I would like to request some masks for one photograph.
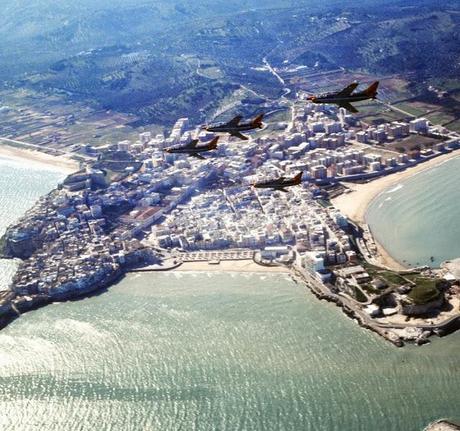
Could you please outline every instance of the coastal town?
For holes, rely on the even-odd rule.
[[[459,393],[460,302],[460,0],[428,0],[231,0],[5,0],[1,1],[0,80],[0,431],[157,431],[460,431]]]
[[[195,138],[204,143],[217,136],[190,123],[187,118],[178,119],[168,136],[143,131],[136,141],[126,140],[99,147],[85,145],[80,148],[81,169],[67,177],[57,188],[42,198],[15,224],[9,228],[1,241],[3,256],[22,259],[9,290],[0,294],[0,313],[3,325],[19,314],[50,302],[86,295],[108,286],[130,270],[176,270],[190,262],[201,262],[217,267],[226,261],[246,261],[262,269],[276,268],[290,273],[294,280],[305,285],[318,297],[334,302],[361,324],[399,346],[408,341],[422,344],[433,334],[442,335],[457,328],[460,323],[460,289],[455,272],[447,269],[435,270],[428,267],[404,268],[384,256],[385,252],[374,239],[364,220],[352,217],[333,203],[337,200],[352,199],[352,186],[395,176],[410,169],[415,169],[451,155],[460,149],[460,136],[423,118],[372,125],[362,123],[343,109],[311,104],[304,93],[300,91],[289,109],[289,119],[272,122],[246,142],[221,136],[218,147],[201,160],[163,151],[174,145],[185,145]],[[262,179],[294,175],[301,171],[305,174],[303,183],[287,192],[254,189],[251,184]]]

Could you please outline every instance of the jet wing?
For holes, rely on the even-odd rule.
[[[239,125],[240,121],[241,121],[242,117],[241,115],[238,115],[226,124],[228,126],[234,127]]]
[[[339,92],[338,91],[337,96],[350,96],[357,87],[358,87],[359,83],[353,83],[351,84]]]
[[[194,148],[196,147],[198,143],[198,139],[195,139],[193,140],[189,143],[187,144],[187,148]]]
[[[287,190],[283,187],[277,187],[276,189],[277,191],[281,191],[285,193],[286,193],[289,191]]]
[[[201,155],[197,153],[192,153],[194,154],[189,154],[192,156],[197,158],[201,160],[206,160],[204,159],[206,158]]]
[[[248,137],[244,135],[239,132],[235,131],[236,132],[230,132],[231,136],[236,137],[242,140],[246,140],[250,139]]]
[[[353,113],[357,113],[359,112],[351,103],[345,102],[341,102],[343,103],[339,103],[339,106],[344,108],[348,111]]]

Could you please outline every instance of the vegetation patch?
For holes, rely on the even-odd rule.
[[[368,298],[367,297],[360,288],[354,286],[353,288],[354,290],[354,296],[357,301],[363,303],[367,302]]]
[[[420,305],[425,304],[438,299],[441,293],[436,285],[436,280],[423,278],[416,278],[416,285],[411,291],[408,296],[414,304]]]
[[[405,278],[394,272],[388,271],[383,271],[379,273],[379,276],[384,279],[390,284],[399,286],[400,285],[407,284],[407,280]]]

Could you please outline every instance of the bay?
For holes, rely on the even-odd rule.
[[[404,265],[411,266],[427,265],[437,267],[444,261],[460,257],[460,158],[457,157],[431,169],[422,172],[380,194],[370,205],[366,214],[366,220],[370,227],[374,236],[393,257]]]

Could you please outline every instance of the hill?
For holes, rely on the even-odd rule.
[[[4,0],[0,6],[0,58],[3,66],[0,76],[9,86],[26,87],[46,93],[59,94],[71,100],[85,101],[93,106],[138,115],[139,121],[133,125],[148,124],[170,125],[176,118],[187,115],[197,122],[226,110],[239,109],[251,113],[270,107],[270,102],[282,93],[282,84],[264,68],[263,59],[267,58],[276,67],[301,67],[313,73],[340,68],[374,74],[403,74],[410,83],[413,95],[421,93],[427,80],[448,84],[454,93],[460,86],[457,80],[460,64],[460,12],[457,2],[447,1],[441,5],[436,0],[382,1],[329,1],[326,6],[319,1],[258,1],[239,0],[229,3],[222,0],[175,0],[171,1],[103,0],[96,2],[85,0],[79,2],[40,0]]]

